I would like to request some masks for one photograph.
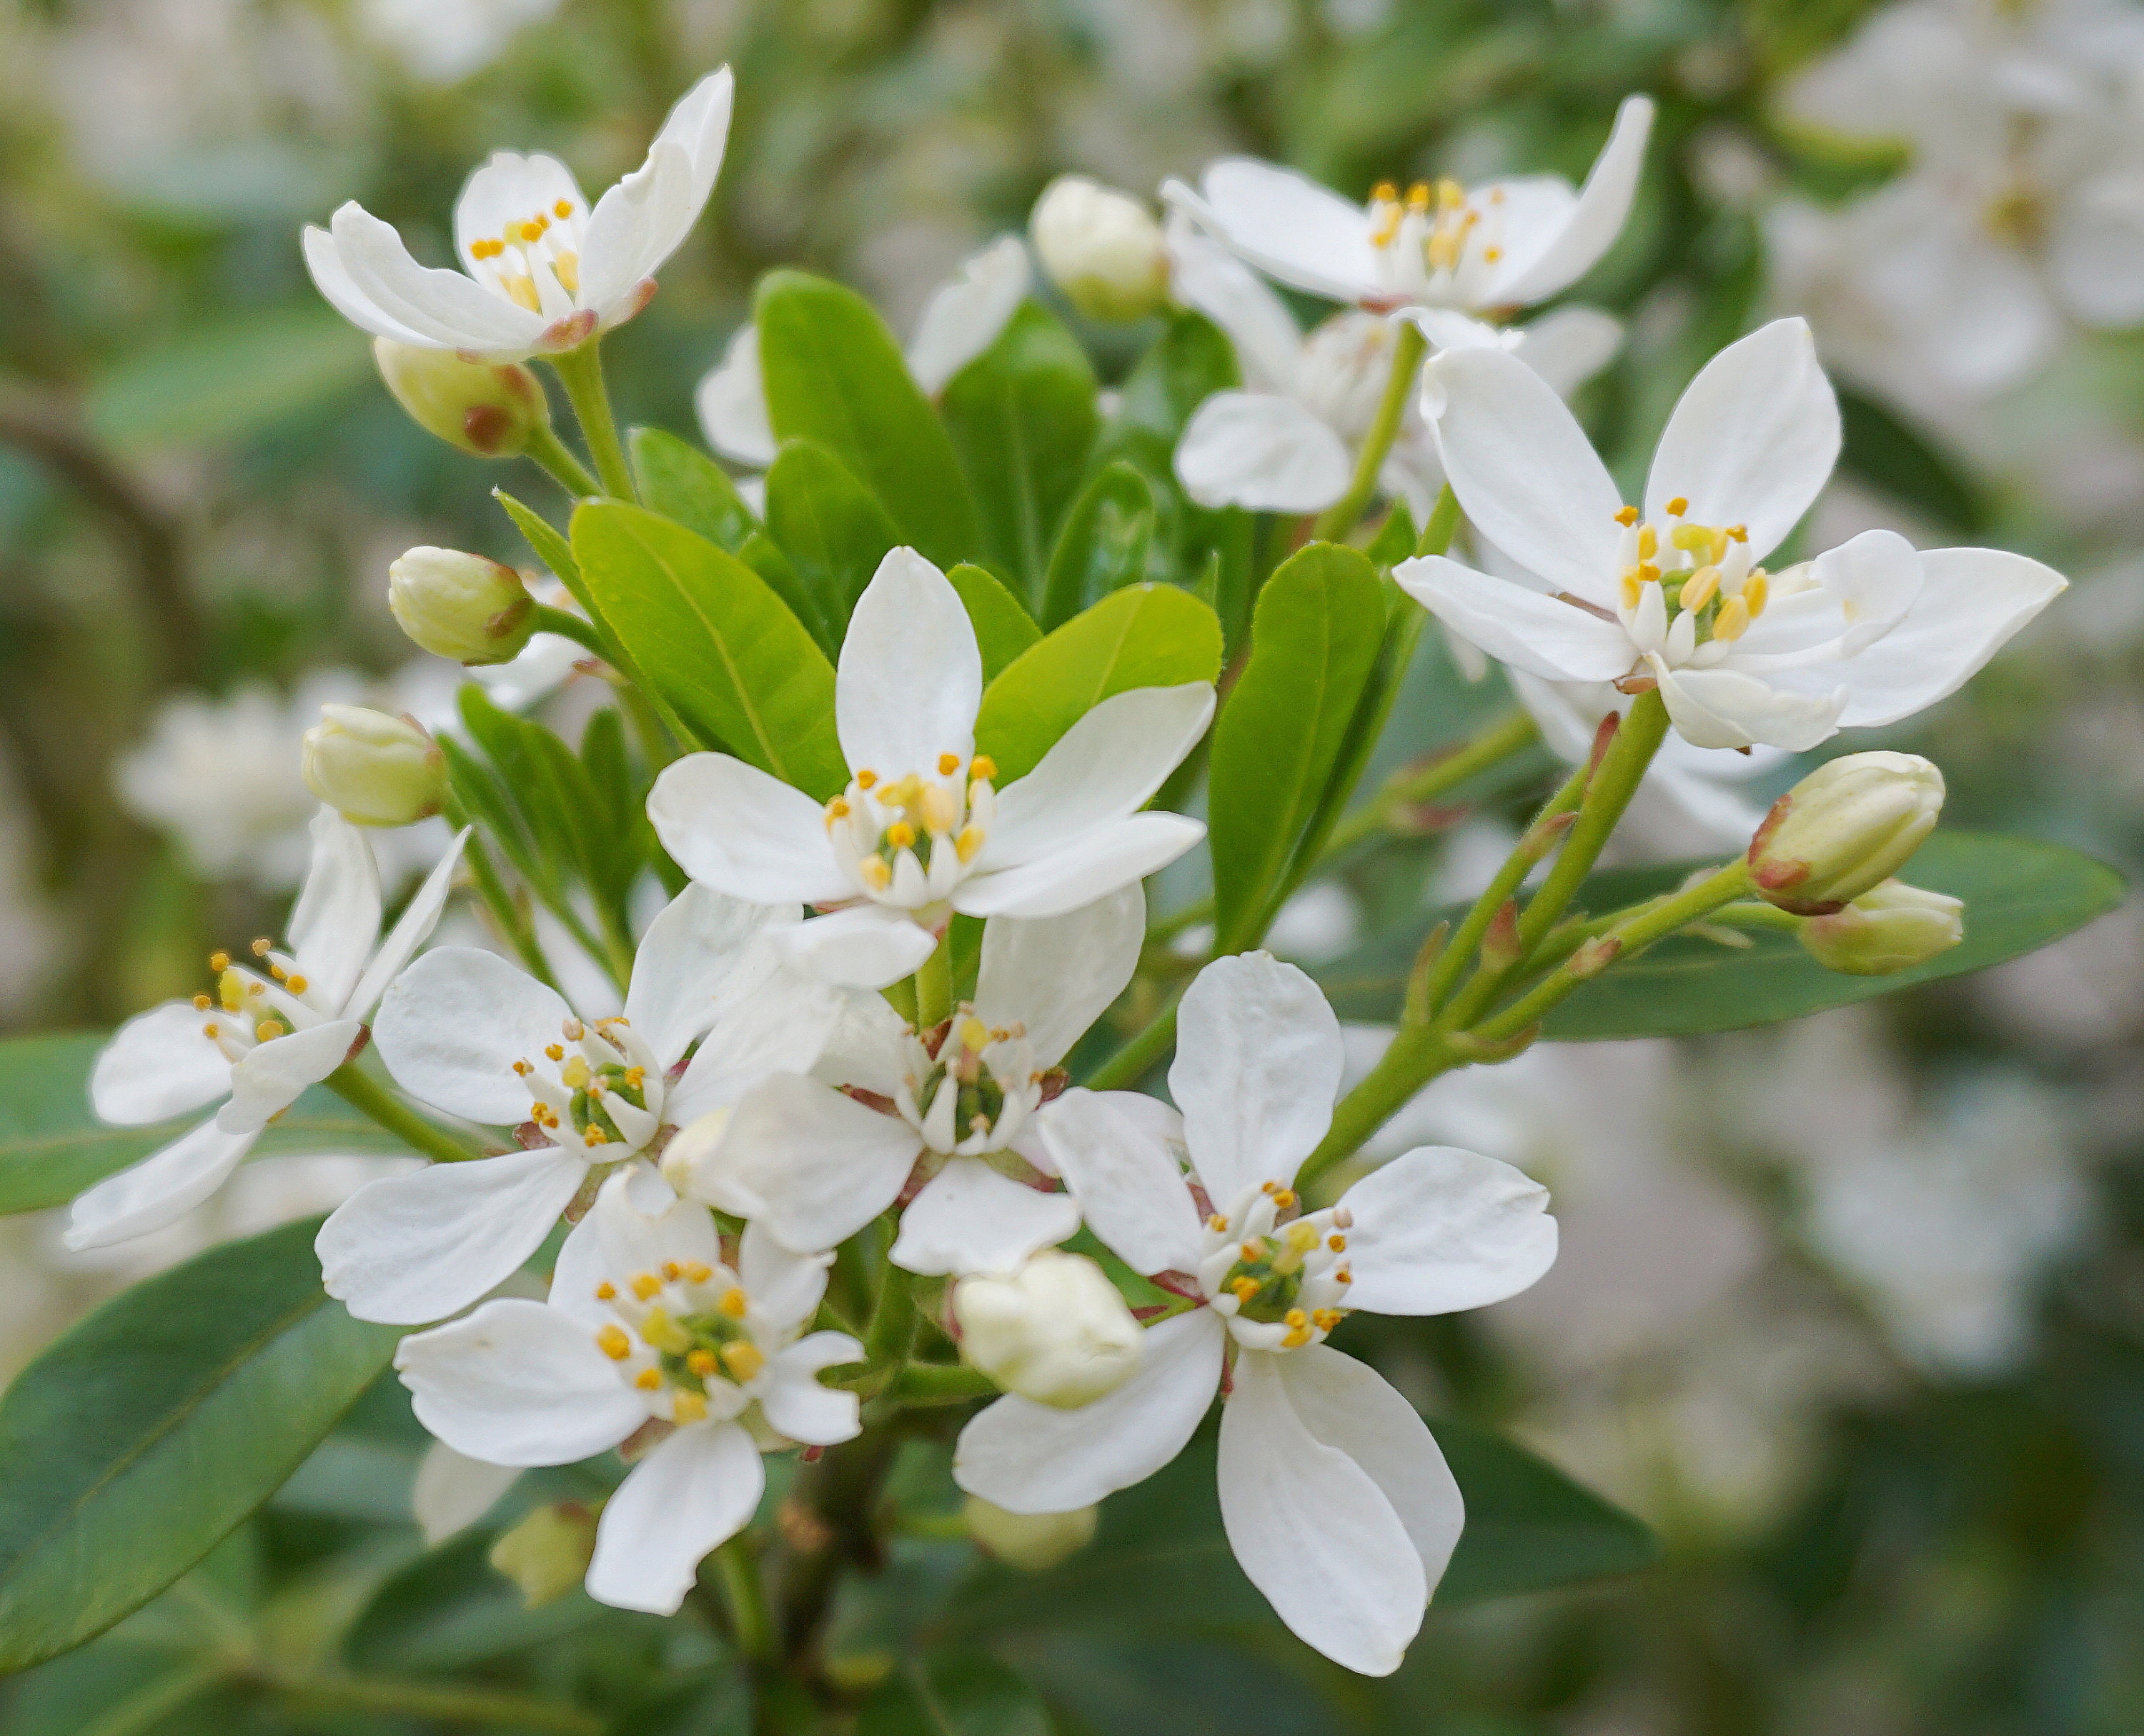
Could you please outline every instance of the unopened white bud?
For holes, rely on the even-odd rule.
[[[718,1148],[727,1128],[731,1111],[727,1106],[712,1110],[677,1129],[663,1148],[658,1167],[665,1180],[679,1197],[706,1199],[707,1196],[697,1191],[695,1184]]]
[[[1034,247],[1045,270],[1075,308],[1091,319],[1114,321],[1134,320],[1159,310],[1167,302],[1169,262],[1162,228],[1144,205],[1128,195],[1080,176],[1065,175],[1052,181],[1036,202],[1030,219]]]
[[[1818,768],[1777,801],[1753,838],[1748,853],[1750,881],[1759,895],[1780,908],[1806,915],[1829,915],[1888,878],[1908,861],[1936,825],[1946,793],[1941,771],[1920,756],[1872,751],[1839,757]]]
[[[1913,968],[1958,945],[1963,938],[1963,900],[1891,878],[1859,895],[1836,912],[1808,919],[1798,933],[1804,947],[1829,970],[1858,975],[1885,975]]]
[[[303,737],[302,771],[308,789],[355,824],[382,826],[407,826],[439,812],[447,796],[447,774],[443,754],[431,736],[411,719],[363,707],[325,703],[320,721]]]
[[[1034,1256],[1014,1275],[962,1277],[953,1289],[953,1311],[961,1331],[963,1357],[1009,1391],[1056,1408],[1076,1409],[1114,1390],[1134,1371],[1141,1355],[1143,1332],[1119,1292],[1095,1262],[1083,1256],[1048,1249]]]
[[[531,370],[519,363],[497,364],[466,360],[454,350],[409,346],[384,338],[375,340],[374,355],[384,382],[412,419],[427,431],[471,455],[504,459],[523,453],[534,429],[549,426],[548,404],[541,384]]]
[[[1099,1509],[1091,1505],[1065,1512],[1028,1515],[1010,1512],[970,1494],[964,1503],[964,1516],[971,1536],[991,1555],[1024,1570],[1040,1572],[1058,1565],[1085,1545],[1095,1531]]]
[[[410,639],[424,650],[467,665],[490,665],[510,661],[525,647],[534,630],[535,603],[516,571],[483,556],[429,546],[411,548],[390,565],[389,603],[396,620]]]
[[[597,1533],[597,1513],[578,1502],[561,1502],[536,1509],[497,1540],[489,1554],[492,1566],[517,1584],[528,1608],[541,1607],[566,1595],[583,1580],[593,1556]]]

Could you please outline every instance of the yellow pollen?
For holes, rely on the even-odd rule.
[[[1389,246],[1397,236],[1403,218],[1402,208],[1395,203],[1382,206],[1382,214],[1370,236],[1373,246],[1382,249]]]
[[[571,201],[562,198],[556,201],[553,208],[554,213],[557,217],[563,220],[571,216],[573,208]]]
[[[972,861],[983,846],[985,836],[981,827],[971,825],[964,828],[955,840],[955,852],[959,861],[964,864]]]
[[[577,1090],[587,1088],[590,1082],[591,1072],[585,1057],[576,1054],[562,1068],[560,1076],[563,1083],[570,1088]]]
[[[211,1022],[203,1025],[203,1034],[212,1040],[220,1037],[221,1028],[217,1024]]]
[[[641,1390],[652,1391],[659,1389],[663,1383],[658,1370],[650,1367],[643,1370],[635,1376],[633,1384]]]
[[[1285,1334],[1281,1342],[1283,1349],[1298,1348],[1311,1342],[1313,1335],[1307,1325],[1301,1327],[1292,1329]]]
[[[481,260],[498,256],[504,251],[504,243],[499,239],[486,238],[479,240],[471,244],[470,252],[473,258]]]
[[[643,1302],[649,1300],[659,1292],[662,1287],[661,1281],[652,1272],[644,1272],[633,1276],[629,1281],[629,1287],[636,1297]]]
[[[665,1262],[661,1269],[662,1274],[666,1280],[676,1282],[682,1275],[683,1268],[677,1262]]]
[[[541,312],[540,298],[533,279],[527,275],[517,274],[502,274],[501,284],[509,298],[530,312]]]
[[[843,798],[836,797],[829,802],[826,811],[826,819],[830,825],[836,821],[847,817],[851,811],[848,803]]]
[[[1647,524],[1640,529],[1637,539],[1637,552],[1640,560],[1651,560],[1656,556],[1658,549],[1658,536],[1653,526]]]
[[[700,1394],[687,1390],[677,1390],[672,1395],[672,1418],[679,1425],[705,1421],[708,1409],[706,1399]]]
[[[1338,1310],[1329,1308],[1322,1308],[1313,1312],[1312,1319],[1319,1330],[1329,1333],[1339,1324],[1342,1316]]]
[[[645,1068],[635,1066],[628,1069],[625,1076],[625,1084],[630,1089],[640,1089],[645,1081]]]
[[[1257,1281],[1246,1276],[1238,1277],[1232,1281],[1228,1287],[1242,1302],[1248,1303],[1256,1297],[1260,1287]]]
[[[1280,1185],[1278,1182],[1268,1181],[1262,1184],[1261,1192],[1270,1196],[1277,1192]]]
[[[858,875],[868,889],[875,891],[886,890],[891,880],[891,870],[881,857],[872,856],[865,858],[858,865]]]
[[[719,1354],[732,1377],[739,1382],[749,1382],[765,1368],[767,1358],[755,1345],[742,1341],[737,1341],[722,1347]]]
[[[1297,1203],[1297,1196],[1293,1190],[1286,1188],[1280,1188],[1274,1191],[1272,1197],[1277,1208],[1282,1210],[1288,1209]]]
[[[1298,1253],[1306,1252],[1318,1243],[1319,1237],[1315,1225],[1299,1220],[1288,1227],[1283,1238],[1286,1247],[1292,1252]]]
[[[570,250],[562,250],[552,260],[552,270],[556,279],[569,295],[577,295],[578,288],[578,254]]]
[[[640,1336],[658,1350],[671,1355],[684,1354],[692,1347],[692,1341],[689,1334],[662,1308],[652,1308],[639,1326]]]
[[[1687,512],[1688,505],[1687,497],[1678,496],[1673,498],[1666,503],[1665,510],[1670,516],[1680,517]]]
[[[702,1378],[718,1372],[720,1363],[714,1353],[704,1348],[696,1348],[687,1354],[685,1360],[687,1370]]]
[[[250,950],[256,958],[266,958],[271,949],[272,942],[267,937],[258,937],[250,943]]]
[[[994,780],[997,774],[997,768],[993,759],[987,756],[978,754],[970,762],[970,771],[972,778],[978,781]]]
[[[269,967],[270,975],[279,982],[285,980],[287,974],[281,965],[271,962]]]
[[[950,776],[958,769],[960,763],[959,755],[950,752],[944,752],[938,757],[937,768],[940,776]]]
[[[990,1032],[983,1022],[971,1015],[962,1021],[959,1029],[960,1041],[964,1048],[972,1052],[980,1053],[990,1041]]]
[[[214,1004],[211,997],[206,994],[197,994],[192,997],[193,1004],[196,1010],[206,1011],[210,1009]]]
[[[1288,1310],[1283,1317],[1284,1323],[1292,1327],[1299,1327],[1305,1324],[1308,1317],[1304,1311],[1299,1308]]]
[[[559,1062],[563,1059],[564,1052],[563,1045],[557,1044],[547,1045],[543,1051],[548,1058],[554,1063]]]
[[[1343,1265],[1337,1270],[1333,1275],[1337,1282],[1343,1285],[1352,1285],[1352,1268]]]
[[[1728,538],[1735,542],[1746,543],[1748,540],[1748,532],[1745,525],[1738,523],[1726,528],[1725,533]]]
[[[1372,201],[1376,204],[1387,204],[1394,202],[1397,199],[1398,194],[1397,186],[1390,181],[1381,181],[1373,187],[1371,196]]]
[[[255,1033],[257,1041],[266,1043],[285,1034],[287,1028],[278,1020],[266,1019],[259,1022]]]
[[[886,829],[885,840],[889,847],[900,850],[912,846],[916,840],[915,828],[906,821],[897,821]]]
[[[543,230],[538,221],[522,221],[509,226],[509,234],[524,243],[532,243],[541,238]]]
[[[596,1299],[607,1302],[614,1299],[618,1292],[614,1285],[606,1280],[600,1282],[594,1292]]]
[[[592,1148],[609,1143],[608,1136],[600,1125],[591,1124],[584,1132],[584,1145]]]
[[[1337,1252],[1344,1251],[1347,1245],[1347,1239],[1344,1235],[1336,1233],[1328,1237],[1327,1245],[1331,1251]]]
[[[286,985],[291,993],[303,994],[310,986],[308,979],[301,975],[294,975],[288,977]]]
[[[1499,262],[1503,256],[1503,250],[1500,246],[1491,246],[1484,250],[1483,257],[1486,263],[1493,265]]]
[[[926,826],[932,834],[941,836],[950,833],[961,817],[960,805],[954,796],[940,786],[927,786],[921,793],[921,808]]]
[[[1623,608],[1634,610],[1641,600],[1642,587],[1637,575],[1637,568],[1625,569],[1620,582],[1620,593]]]
[[[687,1281],[696,1284],[705,1283],[712,1275],[712,1269],[703,1262],[695,1261],[687,1262],[684,1267],[684,1275]]]
[[[1625,505],[1618,509],[1614,516],[1615,522],[1623,526],[1627,527],[1636,523],[1640,516],[1638,510],[1635,507]]]
[[[1439,179],[1436,188],[1437,198],[1440,208],[1447,211],[1456,210],[1465,203],[1465,191],[1457,181],[1450,177]]]
[[[1769,579],[1763,569],[1756,569],[1747,577],[1739,595],[1753,620],[1762,614],[1769,596]]]
[[[749,1302],[745,1292],[741,1287],[732,1287],[725,1292],[717,1304],[718,1311],[730,1319],[742,1319],[748,1311]]]
[[[1742,596],[1730,597],[1722,606],[1713,626],[1711,637],[1716,641],[1730,642],[1739,638],[1746,632],[1749,623],[1751,613]]]
[[[1208,1229],[1216,1233],[1225,1233],[1229,1227],[1228,1221],[1225,1215],[1216,1213],[1210,1216],[1208,1220]]]
[[[1685,584],[1680,595],[1681,608],[1693,612],[1704,608],[1718,591],[1720,578],[1720,568],[1715,565],[1706,565],[1697,571]]]
[[[622,1327],[614,1323],[607,1323],[598,1332],[596,1342],[603,1353],[613,1360],[624,1360],[631,1354],[631,1343],[628,1336]]]
[[[867,768],[858,770],[855,775],[855,781],[859,789],[868,791],[878,782],[877,773]]]

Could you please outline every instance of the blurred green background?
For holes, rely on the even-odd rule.
[[[1349,194],[1423,173],[1585,168],[1625,92],[1660,99],[1649,173],[1628,232],[1581,291],[1626,320],[1626,350],[1580,404],[1610,458],[1637,462],[1703,358],[1769,311],[1808,311],[1848,393],[1848,456],[1817,540],[1886,523],[1929,545],[1984,540],[2050,560],[2076,588],[1969,690],[1888,741],[1936,757],[1951,781],[1950,821],[2060,839],[2134,870],[2144,846],[2144,344],[2125,334],[2069,329],[2012,379],[1965,389],[1857,317],[1835,275],[1882,265],[1888,231],[1852,215],[1907,161],[1899,146],[1824,135],[1789,113],[1790,82],[1867,21],[1861,0],[0,0],[0,1019],[16,1030],[106,1025],[195,981],[211,945],[275,927],[306,814],[295,742],[323,696],[433,704],[454,672],[411,655],[384,606],[387,561],[418,542],[524,558],[489,488],[551,498],[533,473],[460,457],[409,424],[373,375],[365,344],[311,292],[296,231],[355,196],[439,260],[459,180],[492,147],[554,150],[594,189],[635,165],[670,101],[710,66],[736,66],[738,115],[711,215],[663,272],[660,295],[606,350],[623,415],[691,432],[692,397],[770,265],[799,264],[858,285],[906,331],[931,286],[1068,169],[1143,193],[1232,149],[1291,161]],[[1556,1190],[1566,1252],[1551,1279],[1510,1305],[1396,1337],[1381,1361],[1428,1408],[1506,1427],[1660,1528],[1667,1558],[1650,1574],[1580,1591],[1432,1612],[1397,1699],[1317,1679],[1284,1694],[1221,1654],[1177,1654],[1045,1683],[1095,1731],[1427,1730],[1465,1736],[2133,1733],[2144,1719],[2144,924],[2133,903],[2056,948],[1997,971],[1765,1034],[1546,1050],[1433,1093],[1412,1123],[1523,1163]],[[209,1240],[331,1203],[362,1165],[275,1168],[154,1245],[68,1259],[42,1219],[0,1224],[0,1364],[10,1371],[94,1298]],[[574,1596],[543,1624],[506,1624],[462,1661],[519,1677],[645,1669],[647,1630]],[[22,1736],[88,1729],[58,1664],[12,1689],[0,1727]],[[127,1729],[416,1729],[347,1714],[290,1726],[241,1699]],[[2023,30],[2037,12],[2139,22],[2136,7],[1928,2],[1922,10]],[[267,1520],[266,1559],[304,1556],[322,1507],[302,1490]],[[1352,912],[1337,895],[1297,943],[1306,956],[1342,944]],[[1106,374],[1126,364],[1141,334],[1083,326]],[[1450,885],[1498,821],[1483,816],[1448,836]]]

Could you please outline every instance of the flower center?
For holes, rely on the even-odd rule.
[[[596,1343],[634,1386],[678,1424],[737,1416],[750,1401],[745,1389],[765,1370],[768,1358],[752,1333],[750,1299],[729,1271],[696,1262],[666,1263],[660,1271],[637,1273],[621,1287],[606,1280],[593,1292],[616,1317],[597,1330]]]
[[[233,1064],[257,1045],[335,1014],[336,1009],[317,1004],[312,983],[295,969],[295,960],[274,950],[271,941],[263,937],[251,943],[251,952],[266,965],[269,979],[233,962],[230,953],[220,950],[209,955],[208,965],[216,981],[214,993],[196,993],[192,998],[195,1009],[206,1014],[221,1013],[226,1016],[208,1018],[201,1030]]]
[[[570,1017],[562,1026],[562,1041],[545,1046],[542,1064],[524,1057],[514,1062],[514,1069],[534,1094],[529,1120],[558,1143],[588,1151],[615,1144],[622,1148],[603,1154],[607,1158],[623,1158],[644,1148],[659,1127],[663,1093],[663,1069],[622,1015],[595,1021],[592,1026]]]
[[[549,276],[569,300],[578,294],[579,218],[574,202],[563,197],[527,217],[509,221],[500,236],[479,239],[469,245],[472,258],[490,268],[495,289],[531,312],[544,312],[542,273]]]
[[[979,754],[965,765],[956,752],[940,753],[931,774],[912,771],[889,781],[868,767],[857,770],[844,793],[828,802],[825,814],[829,838],[842,866],[866,894],[878,902],[911,910],[944,899],[964,877],[982,848],[995,816],[994,761]]]
[[[1771,578],[1763,568],[1752,566],[1744,526],[1714,527],[1685,521],[1686,499],[1678,496],[1666,503],[1666,518],[1660,523],[1641,521],[1636,508],[1625,506],[1615,515],[1622,529],[1619,553],[1618,617],[1641,652],[1660,654],[1671,667],[1694,660],[1701,664],[1720,657],[1764,612],[1770,596]]]
[[[910,1065],[896,1107],[933,1150],[968,1155],[1004,1148],[1044,1100],[1045,1074],[1035,1069],[1023,1026],[990,1028],[964,1004],[932,1049],[930,1038],[911,1039]]]
[[[2013,181],[1989,201],[1983,212],[1983,222],[1988,231],[1997,241],[2028,253],[2043,247],[2048,240],[2050,222],[2047,199],[2040,189],[2022,177]]]
[[[1252,1349],[1288,1350],[1320,1341],[1338,1327],[1346,1311],[1340,1305],[1352,1279],[1345,1256],[1352,1216],[1342,1208],[1296,1217],[1301,1202],[1293,1190],[1274,1181],[1243,1195],[1229,1211],[1208,1218],[1199,1278],[1212,1307],[1228,1319],[1233,1337]]]
[[[1467,301],[1480,280],[1504,259],[1505,191],[1495,186],[1473,196],[1457,181],[1447,177],[1433,183],[1415,181],[1402,196],[1394,183],[1382,183],[1374,189],[1366,209],[1382,274],[1393,290],[1407,295],[1441,294]]]

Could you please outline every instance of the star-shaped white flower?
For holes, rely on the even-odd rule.
[[[936,1032],[913,1033],[879,996],[856,996],[845,1029],[829,1046],[813,1077],[777,1076],[747,1094],[732,1114],[717,1144],[686,1174],[666,1166],[673,1183],[732,1213],[754,1218],[795,1248],[836,1245],[906,1195],[891,1259],[908,1270],[931,1274],[1012,1272],[1036,1251],[1070,1237],[1080,1223],[1076,1203],[1055,1187],[1055,1165],[1035,1135],[1035,1112],[1064,1081],[1051,1072],[1077,1039],[1120,994],[1135,970],[1146,928],[1144,894],[1134,884],[1067,915],[1035,920],[994,916],[985,926],[975,999]]]
[[[1434,557],[1401,563],[1394,578],[1454,632],[1511,667],[1553,682],[1657,683],[1677,732],[1697,746],[1810,748],[1842,727],[1893,723],[1953,692],[2067,583],[2045,565],[2005,551],[1965,548],[1919,553],[1895,533],[1871,530],[1808,563],[1772,575],[1758,564],[1808,511],[1829,474],[1840,445],[1839,409],[1803,320],[1777,320],[1723,350],[1701,370],[1677,404],[1653,458],[1643,513],[1629,506],[1569,410],[1546,383],[1512,357],[1488,348],[1448,350],[1425,370],[1425,393],[1438,399],[1437,443],[1458,502],[1480,533],[1540,583],[1539,590]]]
[[[831,1256],[790,1254],[756,1225],[747,1225],[735,1252],[726,1252],[705,1207],[677,1200],[653,1213],[636,1206],[631,1176],[613,1176],[558,1262],[548,1302],[495,1299],[464,1318],[402,1340],[395,1360],[421,1422],[453,1450],[487,1463],[517,1466],[563,1465],[631,1442],[634,1466],[603,1507],[586,1583],[590,1595],[613,1606],[669,1614],[692,1586],[698,1561],[751,1520],[765,1488],[762,1451],[846,1441],[858,1431],[858,1398],[820,1384],[821,1368],[864,1360],[861,1346],[841,1332],[801,1333],[816,1312]]]
[[[1046,917],[1076,909],[1159,870],[1199,841],[1204,824],[1175,814],[1139,811],[1204,732],[1215,702],[1209,682],[1131,690],[1105,699],[1074,723],[1029,774],[997,791],[994,762],[975,753],[974,731],[983,691],[981,660],[968,614],[943,573],[906,546],[889,552],[856,606],[840,657],[835,692],[836,732],[852,776],[842,794],[823,805],[762,771],[722,752],[696,752],[672,763],[654,782],[647,811],[667,851],[697,880],[736,897],[767,905],[839,906],[787,936],[787,945],[830,982],[882,989],[927,960],[950,914]]]
[[[457,838],[384,940],[380,935],[382,901],[380,873],[365,833],[324,805],[312,821],[312,864],[290,919],[287,951],[256,940],[257,971],[219,952],[210,961],[218,975],[216,992],[165,1003],[127,1021],[100,1054],[89,1081],[92,1105],[102,1120],[121,1125],[148,1125],[225,1099],[216,1115],[148,1158],[91,1188],[74,1201],[66,1240],[71,1248],[104,1247],[165,1227],[216,1191],[242,1160],[270,1121],[338,1068],[360,1044],[366,1019],[390,983],[431,931],[446,900],[466,832]]]
[[[816,1062],[840,1009],[831,991],[787,969],[769,936],[797,917],[689,887],[652,923],[638,949],[623,1015],[583,1021],[555,992],[495,955],[474,948],[439,948],[401,978],[382,1006],[376,1031],[382,1059],[404,1089],[443,1111],[489,1126],[515,1126],[528,1148],[384,1178],[360,1189],[325,1223],[316,1242],[326,1289],[360,1318],[405,1325],[439,1319],[470,1303],[514,1272],[534,1252],[596,1168],[623,1164],[658,1198],[667,1191],[643,1159],[668,1130],[732,1102],[750,1085],[777,1069],[807,1069]]]
[[[732,76],[726,67],[701,80],[672,110],[641,168],[623,178],[590,208],[566,166],[551,156],[497,152],[472,176],[457,202],[454,228],[463,270],[420,266],[391,227],[350,201],[335,211],[328,231],[309,226],[303,236],[305,260],[317,287],[335,308],[365,331],[400,342],[500,362],[568,350],[635,315],[654,294],[653,274],[689,233],[711,193],[722,159],[732,105]]]
[[[1635,95],[1622,103],[1613,130],[1581,191],[1557,176],[1516,176],[1467,189],[1450,180],[1400,190],[1382,185],[1366,206],[1357,206],[1294,171],[1251,158],[1223,157],[1206,168],[1198,192],[1174,180],[1164,186],[1164,197],[1251,265],[1290,287],[1381,312],[1415,305],[1481,312],[1544,301],[1574,283],[1604,255],[1621,229],[1636,187],[1653,113],[1650,98]]]
[[[1182,1115],[1135,1094],[1070,1091],[1042,1113],[1042,1132],[1094,1233],[1130,1265],[1195,1304],[1148,1329],[1142,1365],[1121,1387],[1084,1408],[1066,1412],[1007,1396],[970,1422],[955,1447],[955,1480],[965,1490],[1015,1513],[1070,1511],[1144,1479],[1177,1456],[1220,1391],[1224,1392],[1218,1480],[1224,1525],[1237,1560],[1293,1631],[1338,1663],[1371,1675],[1397,1668],[1462,1530],[1463,1502],[1430,1432],[1410,1405],[1371,1370],[1323,1342],[1347,1311],[1432,1314],[1480,1307],[1526,1289],[1553,1262],[1557,1239],[1543,1190],[1512,1167],[1454,1148],[1420,1148],[1373,1171],[1328,1209],[1305,1213],[1292,1182],[1328,1128],[1344,1062],[1339,1025],[1310,979],[1263,954],[1222,959],[1204,970],[1184,999],[1170,1088]]]

